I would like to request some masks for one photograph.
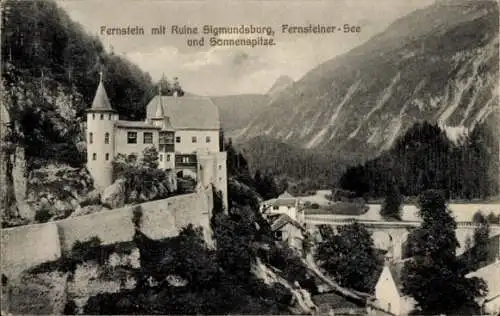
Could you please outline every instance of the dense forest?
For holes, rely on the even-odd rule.
[[[7,107],[10,117],[12,129],[11,141],[21,144],[25,147],[28,161],[32,158],[40,158],[76,164],[81,163],[82,155],[78,154],[78,142],[82,140],[81,128],[85,112],[92,102],[99,78],[99,71],[103,72],[106,89],[113,107],[119,112],[121,119],[137,120],[145,118],[145,104],[156,92],[150,76],[125,58],[111,52],[107,52],[97,37],[86,33],[80,25],[72,21],[65,11],[57,6],[54,1],[22,1],[8,0],[3,2],[2,21],[2,100]]]
[[[466,136],[456,142],[451,141],[439,126],[424,122],[416,124],[397,140],[393,148],[375,159],[369,161],[364,164],[351,167],[341,177],[339,185],[344,189],[356,192],[357,195],[372,198],[379,198],[384,197],[389,189],[395,185],[404,196],[417,196],[423,191],[430,189],[439,189],[444,191],[449,199],[483,199],[498,194],[498,154],[499,150],[498,141],[490,128],[485,124],[479,124]]]

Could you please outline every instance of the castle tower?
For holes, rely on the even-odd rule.
[[[153,125],[160,127],[163,125],[164,118],[163,103],[161,91],[161,85],[159,85],[158,88],[158,97],[157,95],[158,101],[156,108],[155,114],[151,119],[151,121]]]
[[[99,188],[103,188],[109,186],[113,182],[112,161],[115,154],[114,149],[114,124],[118,119],[118,113],[112,108],[103,84],[101,71],[99,83],[91,108],[87,112],[87,133],[86,137],[87,143],[87,167],[94,180],[94,185]]]
[[[171,124],[169,117],[165,116],[163,106],[163,100],[161,90],[161,82],[158,88],[158,95],[157,97],[158,101],[156,105],[156,110],[154,115],[151,119],[151,123],[155,126],[162,128],[159,132],[159,146],[158,150],[159,154],[159,163],[158,167],[165,170],[169,169],[174,170],[175,168],[175,131]]]
[[[197,153],[197,157],[199,165],[198,168],[198,180],[202,186],[206,188],[210,185],[214,186],[216,190],[222,192],[223,205],[226,211],[228,210],[228,200],[227,177],[227,170],[226,166],[227,152],[209,152],[198,150]]]
[[[167,169],[175,170],[175,131],[170,121],[170,118],[165,116],[162,121],[161,129],[159,132],[159,169],[169,170]]]

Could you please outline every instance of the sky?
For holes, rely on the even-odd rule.
[[[179,0],[173,1],[159,0],[58,0],[58,4],[67,11],[71,18],[82,25],[86,31],[99,36],[107,49],[124,56],[148,72],[156,82],[163,74],[168,78],[177,77],[185,91],[207,96],[255,93],[266,93],[278,77],[287,76],[297,80],[322,63],[359,45],[388,27],[395,20],[415,10],[430,5],[434,0],[290,0],[270,0],[266,1],[250,0],[231,1],[227,0]],[[172,25],[197,27],[201,29],[203,25],[226,26],[252,25],[257,26],[271,26],[275,32],[274,46],[244,47],[210,46],[208,42],[213,35],[197,35],[169,34]],[[352,33],[337,32],[330,34],[290,34],[281,32],[283,24],[302,26],[312,24],[331,25],[343,28],[344,24],[360,27],[360,31]],[[101,34],[101,27],[115,28],[128,27],[144,27],[145,35],[113,35]],[[164,24],[167,28],[167,35],[151,35],[151,28]],[[187,40],[205,37],[205,45],[201,47],[189,47]],[[269,37],[264,34],[238,35],[245,38]],[[239,37],[236,35],[222,35],[224,39]]]

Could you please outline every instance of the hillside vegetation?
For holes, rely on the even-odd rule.
[[[456,199],[484,199],[497,195],[499,191],[498,182],[499,177],[498,146],[498,141],[490,127],[485,124],[477,125],[469,136],[463,138],[457,143],[450,141],[446,136],[445,132],[437,126],[427,123],[419,123],[409,129],[405,135],[398,139],[392,148],[375,159],[369,161],[362,165],[350,167],[341,178],[339,182],[341,188],[355,192],[360,196],[375,198],[385,196],[391,186],[396,185],[399,191],[406,196],[417,196],[422,192],[429,189],[437,189],[444,190],[449,198]]]
[[[145,104],[154,92],[150,76],[123,57],[107,52],[98,38],[87,34],[80,25],[72,21],[67,14],[52,1],[22,1],[8,0],[3,2],[2,59],[2,101],[6,106],[12,122],[12,142],[21,144],[26,150],[26,155],[29,161],[35,158],[40,158],[78,164],[82,164],[82,157],[77,153],[83,149],[75,146],[83,139],[81,127],[85,119],[85,110],[91,105],[99,79],[99,72],[103,71],[106,90],[112,104],[119,113],[122,119],[143,119],[145,115]]]
[[[299,169],[310,169],[307,161],[314,161],[315,168],[323,171],[307,175],[312,178],[328,173],[339,174],[337,168],[343,169],[342,162],[347,161],[351,165],[375,158],[394,146],[398,138],[403,136],[413,125],[424,121],[439,125],[451,139],[455,140],[457,132],[472,130],[477,124],[489,120],[499,101],[498,96],[499,36],[498,3],[494,1],[450,1],[443,3],[437,3],[411,13],[392,23],[386,30],[359,46],[318,66],[292,85],[285,89],[238,134],[234,142],[246,146],[251,164],[278,166],[285,175],[300,179]],[[301,150],[306,150],[316,158],[298,159],[294,163],[285,157],[283,165],[281,160],[291,152],[298,156]],[[497,123],[489,126],[499,138]],[[325,163],[323,157],[334,157]],[[250,156],[253,151],[260,152],[254,157]],[[336,183],[338,179],[331,177],[330,182]]]

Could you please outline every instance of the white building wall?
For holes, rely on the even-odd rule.
[[[389,269],[387,266],[385,266],[380,276],[375,288],[375,296],[380,307],[396,315],[400,315],[400,305],[401,299]]]
[[[280,206],[276,209],[272,206],[270,206],[268,211],[266,212],[269,214],[285,214],[289,216],[291,218],[300,222],[298,217],[297,214],[297,209],[296,207]]]
[[[228,205],[227,174],[227,163],[226,165],[227,153],[225,152],[210,152],[206,149],[204,150],[197,150],[197,158],[200,165],[201,179],[203,185],[206,186],[213,184],[216,189],[222,192],[223,204],[227,211]]]
[[[87,147],[87,167],[94,180],[94,184],[96,187],[103,188],[109,186],[112,182],[113,172],[111,163],[115,154],[114,147],[115,149],[114,136],[114,122],[118,119],[118,115],[110,113],[91,112],[87,114],[87,129],[86,133]],[[105,143],[105,133],[109,133],[109,144]]]
[[[500,295],[486,303],[485,304],[485,312],[491,315],[499,315],[500,313]]]
[[[191,153],[195,152],[200,149],[208,150],[210,152],[219,152],[219,130],[177,130],[175,133],[175,146],[176,152],[181,153]],[[192,137],[196,137],[196,142],[192,142]],[[177,137],[180,137],[180,143],[177,142]],[[209,137],[211,141],[207,142],[207,137]]]
[[[137,154],[138,158],[142,156],[142,153],[145,148],[153,146],[158,150],[159,134],[157,129],[122,128],[116,128],[115,139],[115,150],[116,154],[120,153],[126,155],[133,154]],[[127,142],[128,132],[137,132],[137,144],[130,144]],[[153,144],[144,144],[144,132],[153,132]]]
[[[215,166],[214,164],[215,171],[214,173],[216,178],[214,184],[216,188],[222,192],[223,198],[223,203],[226,211],[228,207],[228,198],[227,175],[227,152],[216,152],[215,155]]]
[[[159,155],[159,163],[158,168],[165,170],[171,169],[174,170],[175,168],[175,154],[171,152],[160,152]]]

